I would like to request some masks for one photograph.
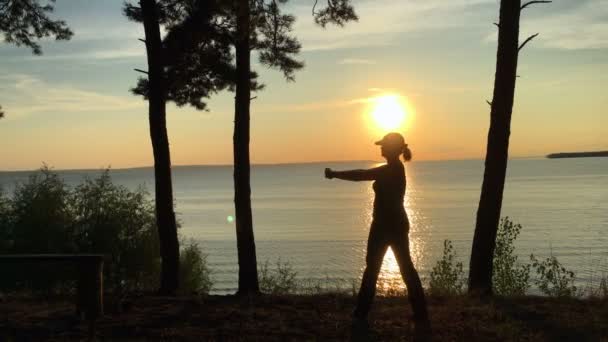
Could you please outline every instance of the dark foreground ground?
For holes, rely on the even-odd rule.
[[[117,305],[107,304],[105,316],[97,322],[96,340],[107,341],[301,341],[354,340],[411,341],[412,329],[410,321],[411,312],[404,297],[378,298],[370,318],[370,330],[352,329],[350,315],[355,299],[345,295],[319,295],[315,296],[266,296],[254,299],[225,296],[174,298],[140,296],[124,301],[119,311]],[[508,298],[495,298],[491,300],[479,300],[462,297],[430,298],[430,308],[434,341],[608,341],[608,300],[557,299],[538,297]],[[5,298],[0,298],[0,341],[42,341],[87,340],[87,324],[74,320],[74,305],[67,299]]]

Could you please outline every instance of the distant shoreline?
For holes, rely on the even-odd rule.
[[[569,158],[574,158],[595,157],[608,157],[608,151],[599,151],[595,152],[574,152],[568,153],[564,152],[560,153],[555,153],[547,155],[546,157],[550,159]]]
[[[256,167],[300,165],[321,165],[330,166],[330,164],[364,163],[376,164],[385,162],[381,160],[332,160],[326,161],[320,160],[318,161],[288,162],[272,163],[268,162],[252,163],[251,166]],[[113,167],[111,164],[106,166],[101,166],[98,168],[85,167],[81,168],[58,168],[50,166],[51,170],[59,172],[83,172],[103,170],[107,168],[113,171],[152,169],[153,165],[132,166],[120,167]],[[219,164],[178,164],[172,165],[172,169],[177,169],[201,167],[233,167],[233,164]],[[484,158],[463,158],[461,159],[421,159],[423,160],[413,159],[417,163],[421,162],[428,163],[462,161],[476,161],[483,162]],[[0,173],[13,173],[34,172],[38,171],[40,167],[30,169],[0,169]],[[543,155],[535,156],[523,156],[510,157],[509,160],[536,159],[544,159]]]

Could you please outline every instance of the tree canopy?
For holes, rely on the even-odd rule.
[[[226,89],[234,90],[236,68],[233,47],[236,40],[236,1],[208,0],[157,0],[160,24],[164,26],[167,33],[163,40],[163,59],[167,80],[167,99],[175,103],[179,106],[190,105],[200,110],[207,109],[206,100],[213,94]],[[251,8],[251,49],[258,52],[258,58],[261,65],[281,71],[287,81],[295,81],[295,72],[304,67],[304,63],[296,58],[301,49],[301,44],[292,33],[295,16],[283,12],[282,8],[289,0],[250,0]],[[341,26],[349,21],[358,19],[349,0],[327,0],[326,5],[318,10],[315,2],[312,11],[315,22],[324,27],[330,23]],[[124,8],[125,15],[133,21],[142,22],[141,10],[137,7],[127,3]],[[131,90],[136,94],[147,98],[148,92],[147,78],[140,78],[136,86]],[[264,85],[257,81],[257,72],[251,71],[252,90],[262,90]]]
[[[0,0],[0,31],[4,36],[4,41],[20,46],[28,46],[36,56],[42,54],[42,48],[36,40],[45,37],[55,36],[55,40],[68,40],[72,37],[73,33],[67,26],[66,22],[62,20],[53,20],[49,18],[49,14],[53,12],[54,8],[53,4],[56,0],[49,0],[45,5],[41,5],[38,0]],[[4,117],[4,113],[0,105],[0,119]]]
[[[43,52],[37,40],[46,37],[54,36],[56,40],[68,40],[72,37],[73,33],[67,26],[66,22],[62,20],[53,20],[49,16],[54,10],[54,6],[55,0],[48,0],[45,4],[41,4],[38,0],[0,0],[0,32],[4,34],[5,41],[19,46],[25,46],[30,48],[34,54],[39,55]]]
[[[179,106],[190,105],[200,110],[207,109],[204,100],[216,93],[229,87],[232,83],[234,76],[233,56],[230,44],[223,35],[222,23],[217,20],[218,14],[221,10],[220,1],[208,0],[185,0],[181,1],[169,0],[158,0],[157,4],[160,25],[164,27],[167,33],[163,40],[163,54],[161,58],[165,70],[167,100],[174,102]],[[148,95],[149,82],[147,78],[141,77],[131,92],[147,99]],[[141,8],[127,3],[124,8],[124,13],[130,19],[137,22],[142,22]]]

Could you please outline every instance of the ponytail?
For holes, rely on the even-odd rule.
[[[405,161],[410,161],[412,158],[412,153],[407,144],[405,144],[403,148],[403,157]]]

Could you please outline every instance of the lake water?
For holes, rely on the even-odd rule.
[[[337,169],[367,168],[376,165],[371,162],[261,165],[252,167],[252,199],[258,262],[268,261],[272,267],[278,259],[290,263],[300,279],[314,279],[335,284],[341,282],[348,286],[361,275],[364,264],[366,242],[371,216],[373,193],[370,182],[350,182],[323,179],[323,168],[330,167]],[[543,257],[553,254],[567,267],[575,271],[579,285],[585,285],[608,273],[608,158],[582,158],[578,159],[513,159],[509,164],[502,214],[524,225],[515,247],[521,260],[527,262],[531,253]],[[405,204],[411,222],[410,237],[414,262],[424,279],[428,273],[441,254],[444,239],[452,240],[459,258],[467,269],[483,172],[483,160],[467,160],[463,161],[415,161],[407,164],[408,185]],[[174,185],[177,213],[182,224],[181,235],[200,241],[212,269],[216,294],[235,291],[237,283],[237,268],[235,226],[231,219],[233,212],[232,168],[228,166],[174,166]],[[153,191],[153,172],[151,168],[112,170],[113,181],[131,188],[144,185]],[[1,172],[0,185],[10,192],[15,182],[27,180],[28,172]],[[386,280],[400,279],[393,255],[389,250],[380,276]],[[94,176],[100,171],[60,171],[70,186],[81,182],[85,175]]]

